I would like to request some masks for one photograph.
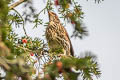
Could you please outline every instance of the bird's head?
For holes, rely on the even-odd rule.
[[[59,22],[59,18],[58,17],[54,12],[48,11],[49,19],[49,21],[58,22]]]

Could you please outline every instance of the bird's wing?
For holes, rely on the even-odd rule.
[[[74,56],[74,52],[71,41],[65,28],[61,25],[61,29],[62,31],[61,35],[63,35],[63,37],[69,44],[70,48],[70,52],[72,56]]]

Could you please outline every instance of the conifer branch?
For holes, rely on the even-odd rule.
[[[23,18],[20,14],[16,9],[13,9],[19,16],[22,20],[23,24],[23,26],[24,34],[28,37],[26,30],[24,25],[25,23]]]

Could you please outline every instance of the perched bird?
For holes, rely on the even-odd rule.
[[[46,29],[46,33],[45,33],[49,48],[54,50],[58,49],[62,49],[65,56],[74,56],[74,53],[72,45],[70,39],[66,30],[62,25],[60,22],[59,18],[58,17],[54,12],[48,11],[49,19],[49,23],[47,28]]]

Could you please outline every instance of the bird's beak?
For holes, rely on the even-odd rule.
[[[52,12],[50,11],[48,11],[48,15],[50,20],[50,16],[52,15]]]
[[[49,16],[51,13],[51,11],[48,11]]]

